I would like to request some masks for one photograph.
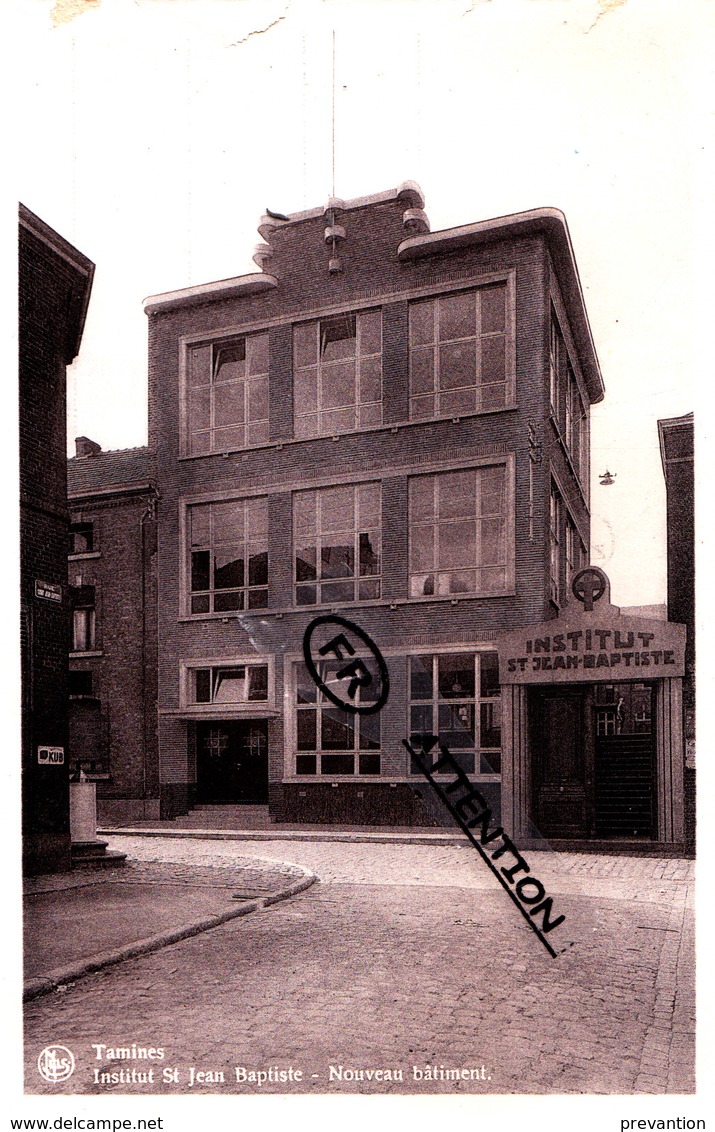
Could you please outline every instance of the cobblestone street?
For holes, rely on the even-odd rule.
[[[685,1093],[694,1091],[694,943],[691,901],[694,866],[690,861],[529,852],[526,857],[566,920],[550,937],[561,952],[552,960],[470,847],[263,841],[255,844],[255,856],[302,865],[316,872],[321,881],[291,900],[100,972],[29,1004],[26,1010],[26,1090],[32,1093],[177,1093],[298,1092]],[[112,836],[110,845],[135,859],[220,868],[254,851],[246,842]],[[59,1085],[46,1084],[37,1073],[38,1052],[53,1042],[72,1049],[77,1063],[73,1076]],[[163,1047],[163,1060],[112,1060],[92,1043],[110,1047]],[[285,1076],[274,1081],[255,1076],[272,1068]],[[457,1079],[446,1070],[469,1070]]]

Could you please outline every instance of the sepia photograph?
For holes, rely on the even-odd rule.
[[[640,1129],[706,1129],[704,1060],[696,1067],[696,482],[701,440],[696,274],[712,107],[713,8],[702,0],[305,0],[25,0],[13,17],[18,141],[12,176],[17,257],[18,411],[4,425],[19,462],[18,623],[8,642],[18,673],[15,715],[11,910],[24,958],[7,990],[21,1018],[12,1128],[186,1129],[205,1120],[296,1118],[273,1100],[403,1102],[390,1118],[433,1125],[443,1112],[533,1127]]]

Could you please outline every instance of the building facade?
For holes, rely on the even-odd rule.
[[[459,754],[460,764],[499,815],[514,776],[503,769],[513,750],[503,722],[496,640],[507,631],[558,616],[567,599],[568,580],[589,558],[589,409],[604,393],[565,218],[555,209],[541,209],[431,234],[420,189],[410,182],[395,191],[262,222],[255,274],[152,297],[144,304],[149,320],[149,446],[155,449],[162,518],[159,542],[158,682],[161,815],[173,817],[199,802],[265,803],[277,820],[416,825],[440,820],[402,741],[417,730],[437,733]],[[336,706],[322,688],[339,682],[336,658],[322,660],[320,689],[306,672],[302,639],[313,618],[331,613],[350,618],[375,642],[390,668],[390,697],[380,713],[349,713]]]
[[[68,495],[70,511],[69,546],[65,557],[71,617],[69,664],[69,750],[71,771],[81,771],[96,783],[99,822],[126,822],[159,818],[159,801],[156,708],[157,648],[156,559],[157,537],[157,504],[154,455],[146,448],[102,452],[99,445],[85,437],[76,439],[76,456],[67,461]]]
[[[67,657],[69,641],[69,607],[66,581],[68,525],[66,462],[66,368],[79,352],[95,265],[21,204],[19,218],[19,365],[21,620],[23,867],[28,874],[61,871],[70,865],[67,684]]]

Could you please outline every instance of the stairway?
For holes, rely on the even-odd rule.
[[[202,804],[195,806],[188,814],[174,818],[172,823],[176,828],[191,829],[261,830],[269,830],[274,827],[269,817],[268,805],[238,804]]]

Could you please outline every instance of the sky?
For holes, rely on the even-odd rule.
[[[290,212],[385,190],[411,178],[422,187],[432,231],[542,206],[556,206],[566,213],[607,395],[592,412],[592,561],[608,571],[615,605],[665,602],[664,488],[656,421],[693,411],[697,340],[696,276],[700,218],[705,208],[703,149],[710,123],[702,96],[714,21],[708,0],[423,0],[25,0],[17,6],[13,100],[18,128],[17,197],[97,264],[81,354],[69,371],[68,452],[77,435],[88,435],[107,449],[146,444],[146,319],[141,302],[146,296],[250,272],[263,210]],[[597,476],[609,469],[616,477],[612,487],[601,487]]]

